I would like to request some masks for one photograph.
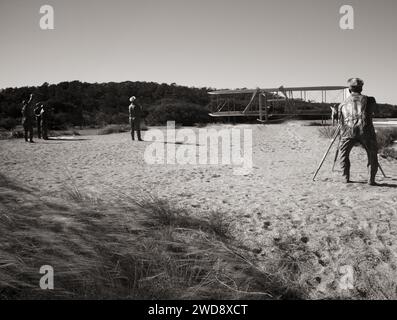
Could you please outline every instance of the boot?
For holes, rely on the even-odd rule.
[[[345,180],[342,180],[346,183],[351,183],[350,177],[350,173],[346,173],[346,171],[343,175],[343,179]]]
[[[372,186],[376,186],[377,184],[375,181],[375,175],[373,174],[371,174],[369,179],[368,181],[368,185]]]

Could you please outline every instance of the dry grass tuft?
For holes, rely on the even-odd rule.
[[[322,126],[318,128],[318,130],[319,136],[323,138],[332,139],[334,135],[337,128],[336,126]]]
[[[380,128],[376,130],[378,146],[380,155],[385,158],[396,159],[397,159],[397,149],[392,147],[395,140],[396,142],[397,140],[397,128]]]
[[[144,299],[236,299],[243,298],[266,299],[299,298],[307,297],[305,289],[292,277],[280,274],[276,264],[269,264],[269,271],[259,266],[254,257],[231,236],[232,226],[220,215],[202,219],[192,217],[187,210],[175,206],[163,200],[142,198],[138,201],[123,195],[108,203],[83,194],[75,186],[60,197],[41,199],[32,191],[22,188],[5,177],[0,175],[0,235],[1,239],[0,262],[0,299],[79,299],[96,298],[100,299],[119,298]],[[55,291],[39,290],[39,268],[43,265],[53,265],[55,276]]]

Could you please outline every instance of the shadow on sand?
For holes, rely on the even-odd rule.
[[[66,142],[71,141],[85,141],[90,139],[82,138],[76,138],[72,137],[74,138],[64,137],[49,137],[48,140],[51,141],[62,141]]]
[[[183,145],[202,146],[199,144],[188,143],[182,142],[177,141],[175,142],[162,141],[157,141],[160,143],[167,144]]]
[[[382,187],[393,188],[397,188],[397,184],[383,183],[375,183],[377,184],[373,187]],[[365,185],[368,183],[365,181],[351,181],[350,184],[360,184]]]
[[[397,184],[381,183],[376,185],[378,187],[384,187],[393,188],[397,188]]]

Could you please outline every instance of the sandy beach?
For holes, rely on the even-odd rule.
[[[335,148],[331,152],[314,183],[311,178],[329,143],[327,139],[319,137],[318,127],[306,126],[304,122],[293,121],[283,124],[268,125],[208,126],[218,130],[222,128],[241,128],[252,129],[253,141],[253,170],[247,175],[234,175],[232,165],[148,165],[143,156],[145,149],[151,142],[132,142],[129,133],[79,136],[46,141],[39,140],[34,144],[25,143],[22,139],[0,141],[1,174],[13,179],[33,189],[43,198],[62,193],[70,186],[76,186],[80,191],[97,195],[103,200],[114,200],[120,192],[132,196],[149,195],[169,200],[189,209],[192,214],[205,215],[215,211],[226,216],[234,222],[237,237],[260,255],[270,249],[275,241],[289,237],[303,240],[318,257],[319,292],[323,291],[342,265],[357,265],[355,252],[372,256],[362,263],[393,273],[397,260],[397,166],[395,161],[380,159],[381,165],[389,178],[383,178],[379,171],[377,178],[379,186],[371,187],[367,185],[366,153],[360,148],[354,148],[352,154],[351,184],[342,183],[340,168],[331,172]]]

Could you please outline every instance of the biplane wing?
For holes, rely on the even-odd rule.
[[[208,93],[212,95],[217,95],[240,94],[253,94],[258,91],[261,92],[267,92],[271,93],[272,92],[285,91],[289,92],[290,91],[326,91],[341,90],[349,88],[345,86],[324,86],[302,87],[285,87],[281,86],[277,88],[268,88],[260,89],[262,88],[254,89],[246,89],[224,90],[217,90],[209,92]]]

